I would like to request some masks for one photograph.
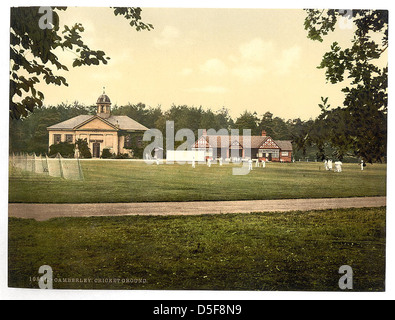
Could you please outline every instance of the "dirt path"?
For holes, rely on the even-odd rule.
[[[303,199],[269,200],[237,201],[168,202],[148,203],[106,203],[84,204],[25,204],[9,203],[9,217],[30,218],[42,221],[57,217],[73,217],[106,216],[141,215],[188,215],[211,214],[238,213],[265,212],[302,210],[319,210],[324,209],[347,208],[376,207],[386,206],[386,197],[358,197],[354,198]]]

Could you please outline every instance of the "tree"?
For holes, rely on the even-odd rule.
[[[251,135],[258,135],[260,134],[258,124],[259,120],[256,112],[252,113],[248,111],[245,111],[236,119],[234,127],[239,130],[239,135],[243,135],[243,129],[250,129],[251,131]]]
[[[324,36],[336,29],[336,24],[341,22],[348,25],[352,24],[356,27],[350,47],[342,49],[337,41],[332,44],[329,52],[325,53],[318,68],[325,69],[326,80],[333,84],[349,82],[342,90],[345,95],[343,106],[331,108],[327,98],[322,98],[321,114],[310,128],[303,139],[299,139],[299,145],[316,143],[322,148],[325,142],[331,144],[339,158],[349,153],[361,158],[367,162],[383,161],[386,157],[387,141],[387,97],[388,65],[380,68],[378,62],[388,48],[388,11],[382,10],[354,10],[350,11],[338,10],[307,10],[307,16],[305,20],[305,28],[308,32],[308,38],[322,42]]]
[[[259,125],[260,131],[265,130],[267,135],[275,139],[280,140],[290,140],[292,136],[291,137],[290,128],[289,126],[282,118],[278,117],[274,117],[273,119],[273,114],[270,112],[266,112],[262,117],[262,118]]]
[[[9,136],[9,152],[25,152],[43,154],[48,153],[48,132],[47,127],[52,125],[82,114],[89,114],[89,108],[76,101],[71,104],[62,103],[56,106],[48,106],[44,108],[40,108],[29,114],[29,116],[18,120],[16,119],[10,119]]]
[[[86,139],[77,139],[75,145],[78,149],[80,158],[92,158],[92,155],[89,148],[88,143]]]
[[[62,157],[68,158],[72,158],[74,157],[75,145],[67,142],[59,142],[61,143],[51,145],[49,149],[49,156],[55,156],[59,153]]]
[[[227,108],[223,107],[221,109],[216,112],[216,122],[218,125],[217,130],[221,129],[225,129],[229,130],[230,128],[234,126],[234,122],[229,113],[229,111]]]
[[[68,71],[68,67],[60,62],[54,51],[59,48],[69,51],[76,55],[72,67],[106,64],[109,57],[101,50],[93,50],[84,43],[81,35],[84,30],[83,24],[77,23],[73,26],[65,26],[61,30],[58,12],[67,10],[67,7],[59,7],[47,8],[46,14],[50,15],[52,22],[49,28],[44,28],[39,22],[43,15],[38,7],[12,7],[11,12],[10,53],[11,66],[10,73],[10,103],[9,110],[11,119],[18,119],[26,116],[36,108],[43,105],[44,94],[35,88],[40,81],[45,81],[46,84],[69,85],[64,77],[56,75],[53,69]],[[130,21],[130,25],[138,31],[143,30],[151,30],[154,26],[141,22],[141,8],[113,8],[114,14],[123,16]]]

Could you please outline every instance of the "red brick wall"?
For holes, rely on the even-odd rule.
[[[281,156],[281,153],[280,156],[282,161],[285,162],[292,162],[292,152],[288,152],[288,156]]]

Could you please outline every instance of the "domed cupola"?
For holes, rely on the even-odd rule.
[[[111,113],[111,103],[110,98],[105,94],[104,87],[103,89],[103,94],[99,96],[96,103],[97,105],[97,115],[103,118],[107,118],[110,117]]]

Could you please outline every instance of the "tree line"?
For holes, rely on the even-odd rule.
[[[238,129],[242,135],[243,129],[250,129],[252,135],[261,135],[262,129],[275,140],[291,140],[294,148],[294,155],[296,159],[322,160],[326,157],[339,157],[330,145],[298,145],[298,142],[306,131],[316,122],[312,119],[305,121],[299,118],[286,120],[268,111],[260,115],[256,112],[246,110],[236,118],[232,118],[227,107],[216,110],[206,109],[201,106],[197,107],[184,105],[173,105],[167,110],[162,110],[161,106],[151,107],[143,103],[130,104],[123,106],[113,106],[112,115],[125,115],[150,128],[155,128],[166,134],[166,121],[174,121],[175,132],[183,128],[191,129],[198,138],[198,129],[213,129],[217,130],[224,129]],[[64,103],[53,106],[39,108],[28,116],[19,120],[10,119],[9,153],[25,152],[40,154],[48,154],[48,134],[47,127],[66,120],[81,114],[92,115],[96,114],[96,106],[87,106],[76,101],[70,104]],[[347,157],[347,153],[342,158]]]

